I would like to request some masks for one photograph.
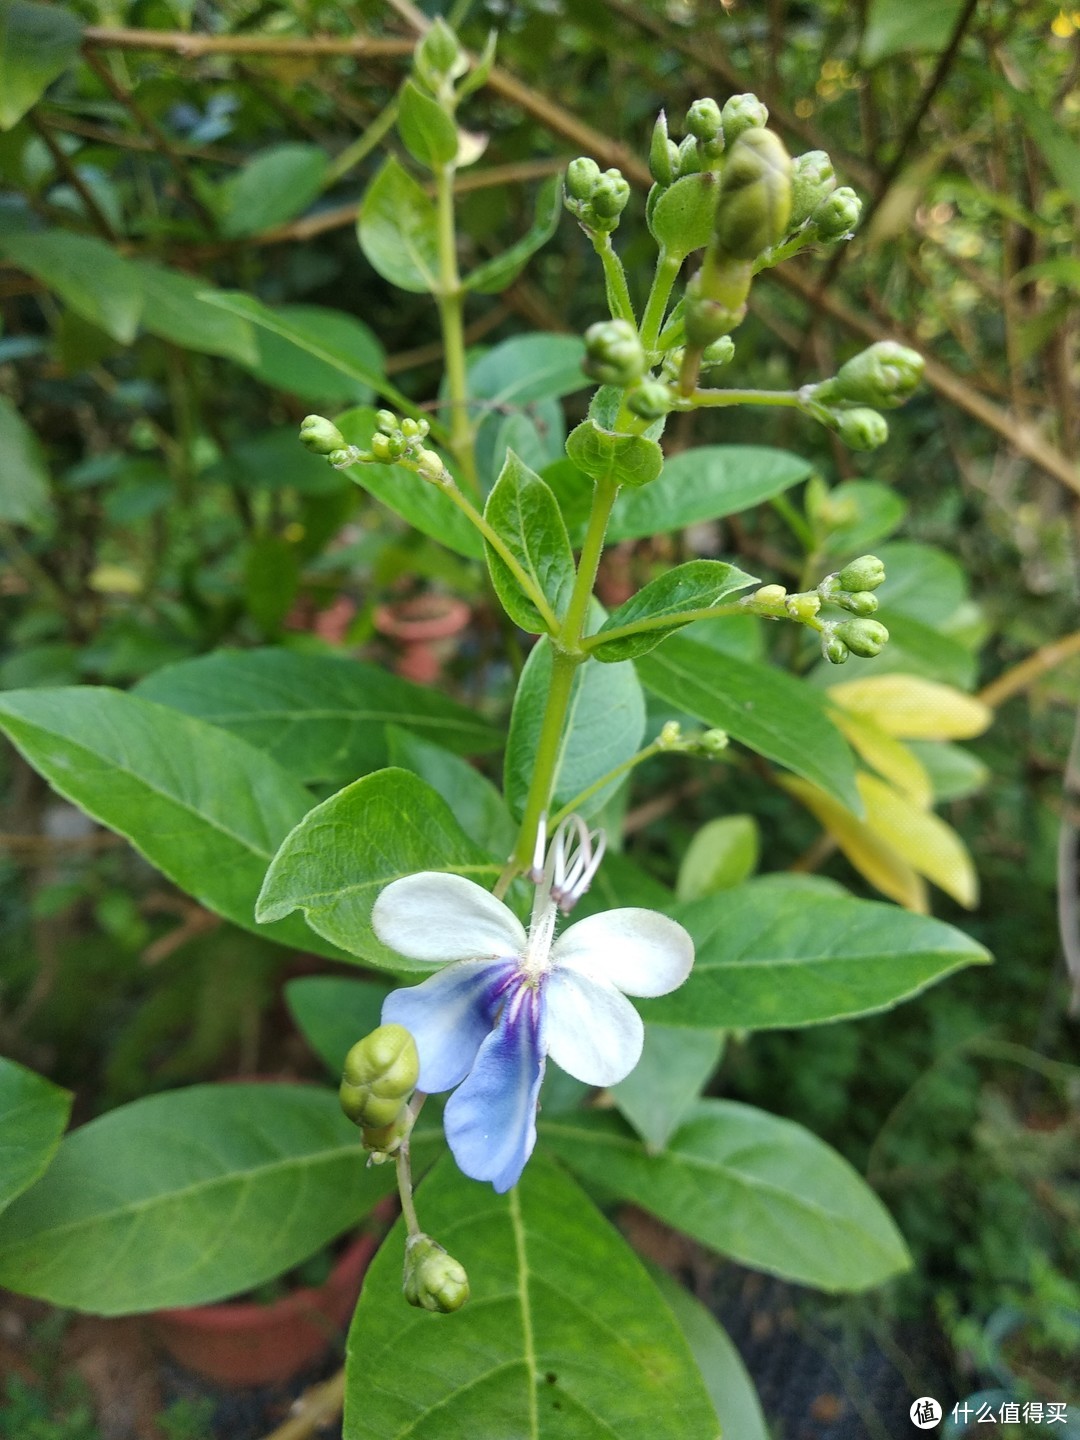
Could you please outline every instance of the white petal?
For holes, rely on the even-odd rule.
[[[567,1073],[588,1085],[603,1086],[615,1084],[632,1070],[640,1058],[643,1045],[643,1023],[633,1006],[615,987],[603,979],[570,969],[556,969],[545,980],[544,993],[547,1015],[547,1046],[550,1057]]]
[[[392,882],[381,891],[372,910],[372,925],[380,941],[403,956],[420,961],[450,962],[459,960],[517,956],[522,953],[526,938],[524,929],[508,907],[476,883],[458,875],[436,872],[420,872]]]
[[[667,917],[649,909],[625,908],[594,914],[570,926],[555,943],[550,956],[558,969],[567,969],[605,980],[626,994],[658,997],[680,986],[688,976],[694,960],[693,940],[682,926]]]

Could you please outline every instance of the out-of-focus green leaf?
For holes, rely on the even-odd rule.
[[[221,217],[222,232],[229,237],[253,235],[288,221],[303,212],[323,189],[329,162],[326,153],[317,145],[290,143],[271,147],[254,157],[238,172],[222,184],[216,198]]]
[[[885,59],[908,53],[937,53],[945,48],[953,32],[964,0],[871,0],[867,14],[860,50],[862,64],[873,66]]]
[[[8,130],[41,98],[49,84],[67,69],[77,58],[81,40],[82,26],[78,18],[68,10],[57,5],[26,3],[21,0],[6,0],[0,7],[0,130]]]
[[[438,227],[435,207],[420,184],[391,156],[379,170],[364,194],[358,228],[359,241],[364,254],[377,272],[397,287],[412,292],[433,293],[439,284]]]
[[[353,358],[357,371],[379,378],[382,373],[385,359],[382,347],[369,327],[354,316],[322,306],[286,305],[277,307],[272,313],[287,325],[289,334],[260,328],[256,336],[254,351],[246,368],[267,385],[309,401],[335,405],[369,404],[376,390],[370,380],[359,379],[359,373],[344,374],[338,366],[319,357],[317,351],[328,343],[336,354]],[[313,350],[300,345],[297,337],[306,336]]]
[[[49,515],[49,476],[42,447],[34,433],[19,415],[11,401],[5,396],[0,396],[0,522],[35,528],[42,527]]]
[[[399,94],[397,124],[401,138],[412,157],[431,171],[454,160],[458,150],[458,131],[453,119],[435,99],[425,93],[410,79],[406,79]]]
[[[65,304],[117,341],[129,345],[135,337],[144,305],[142,276],[136,265],[124,259],[101,239],[61,230],[42,232],[10,232],[0,236],[0,252],[56,293]]]
[[[285,987],[286,1004],[304,1037],[325,1064],[334,1080],[340,1080],[346,1055],[354,1044],[380,1025],[382,1004],[390,988],[378,982],[339,976],[304,976],[291,981]]]
[[[196,352],[223,356],[244,365],[250,365],[258,356],[255,332],[246,319],[200,303],[207,290],[205,281],[148,261],[135,261],[134,265],[140,277],[144,299],[141,324],[144,329],[159,337]]]
[[[56,1152],[69,1117],[73,1098],[70,1093],[11,1060],[0,1056],[0,1210],[5,1208],[44,1173]]]
[[[517,276],[532,255],[542,248],[555,232],[561,215],[562,179],[559,174],[544,182],[537,196],[534,221],[527,232],[503,252],[475,268],[464,280],[465,289],[480,293],[497,293],[506,288]]]

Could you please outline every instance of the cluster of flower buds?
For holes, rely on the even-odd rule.
[[[800,394],[800,407],[836,433],[849,448],[861,451],[875,450],[888,438],[888,424],[878,409],[893,409],[905,403],[920,383],[924,367],[923,358],[913,350],[891,340],[874,343],[845,363],[835,376],[817,384],[804,387]]]
[[[347,1117],[362,1129],[363,1143],[377,1163],[398,1151],[409,1133],[413,1118],[408,1107],[419,1077],[419,1057],[413,1035],[401,1025],[387,1024],[379,1027],[354,1045],[346,1056],[339,1092],[340,1105]]]
[[[633,414],[650,421],[659,419],[671,410],[675,402],[674,392],[665,379],[657,379],[648,374],[646,356],[636,328],[628,321],[619,318],[595,323],[585,333],[585,356],[581,365],[587,375],[601,384],[613,385],[627,390],[626,403]]]
[[[301,442],[311,453],[325,457],[336,468],[342,468],[357,461],[361,453],[356,447],[348,444],[338,428],[330,420],[318,415],[309,415],[301,423],[299,437]]]
[[[348,443],[334,424],[322,416],[312,415],[305,418],[300,427],[300,441],[313,453],[325,456],[331,465],[340,469],[356,463],[399,464],[436,484],[449,484],[452,479],[438,453],[424,446],[430,429],[427,419],[399,418],[392,412],[384,409],[377,412],[377,428],[367,451]]]
[[[716,758],[728,748],[729,740],[727,732],[717,728],[684,734],[679,722],[671,720],[664,724],[655,742],[656,749],[663,753],[684,753],[709,758]]]
[[[462,98],[485,84],[494,63],[496,35],[494,31],[489,34],[488,40],[476,64],[472,65],[455,32],[441,17],[437,17],[416,47],[413,60],[413,73],[418,83],[451,112]],[[455,91],[454,82],[463,76],[468,77]]]
[[[665,188],[684,176],[721,168],[723,155],[747,129],[765,127],[768,117],[767,107],[751,93],[731,96],[722,108],[711,97],[693,101],[685,117],[685,137],[678,145],[670,138],[666,114],[661,110],[653,130],[649,159],[650,171],[657,186]]]
[[[630,196],[630,185],[618,169],[612,168],[602,172],[595,161],[587,157],[580,157],[569,164],[565,178],[564,204],[589,234],[609,234],[616,229]]]
[[[469,1298],[469,1281],[464,1267],[430,1236],[421,1233],[409,1236],[406,1242],[403,1282],[404,1295],[410,1305],[433,1312],[450,1313],[460,1309]]]
[[[878,608],[877,596],[873,593],[886,579],[883,562],[875,555],[864,555],[846,565],[841,571],[827,575],[813,591],[790,593],[779,584],[765,585],[743,599],[742,604],[755,613],[770,618],[794,620],[818,631],[824,658],[835,664],[845,663],[851,653],[868,659],[880,654],[889,638],[886,626],[870,618]],[[847,611],[856,618],[835,621],[818,617],[823,604],[831,604]]]
[[[725,335],[706,347],[701,357],[700,374],[703,379],[707,379],[711,373],[717,371],[731,362],[735,353],[735,345],[730,336]],[[661,374],[665,379],[673,380],[677,377],[682,365],[685,349],[680,346],[666,352],[661,367]]]

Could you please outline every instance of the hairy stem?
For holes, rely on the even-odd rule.
[[[471,423],[469,419],[463,314],[464,298],[457,262],[454,214],[454,166],[441,164],[436,170],[436,199],[438,223],[439,287],[436,296],[442,333],[450,413],[449,424],[451,449],[467,483],[474,493],[479,493],[479,482],[476,470]]]
[[[682,264],[682,256],[669,254],[663,247],[659,252],[656,268],[641,325],[641,343],[647,354],[657,350],[659,336],[671,293]]]
[[[603,265],[608,306],[613,318],[625,320],[636,327],[636,318],[623,266],[612,245],[610,233],[598,233],[593,236],[593,246]]]

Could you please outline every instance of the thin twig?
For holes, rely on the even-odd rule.
[[[311,1388],[295,1404],[296,1413],[266,1436],[264,1440],[305,1440],[318,1429],[328,1425],[339,1416],[343,1408],[345,1392],[345,1371],[343,1367],[328,1380]]]
[[[357,36],[349,37],[281,37],[234,35],[213,35],[157,30],[94,26],[84,29],[82,40],[84,49],[111,49],[168,52],[186,58],[208,55],[239,55],[275,57],[308,56],[397,57],[412,54],[412,42],[403,39]]]
[[[49,125],[32,109],[27,116],[28,122],[44,143],[59,171],[79,196],[91,220],[102,236],[111,243],[115,243],[118,237],[111,223],[94,195],[64,150],[57,143]]]
[[[995,709],[1011,698],[1029,688],[1044,675],[1066,661],[1080,654],[1080,630],[1043,646],[991,682],[979,692],[977,698],[988,707]]]

